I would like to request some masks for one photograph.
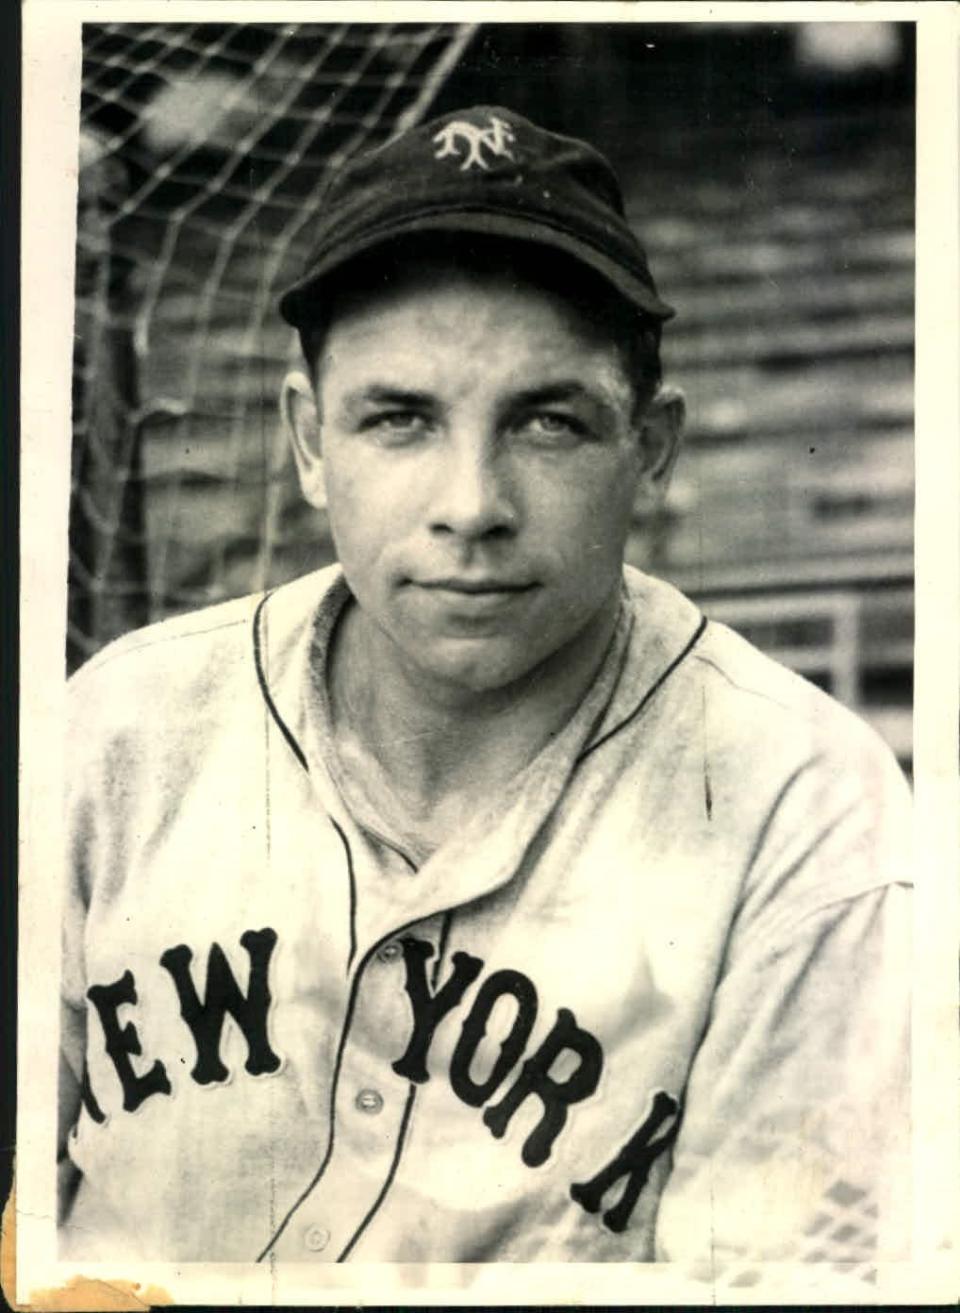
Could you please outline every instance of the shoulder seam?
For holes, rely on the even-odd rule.
[[[699,650],[694,655],[694,660],[708,666],[724,679],[729,685],[738,691],[758,698],[781,708],[786,711],[793,712],[806,719],[802,710],[790,703],[781,700],[760,689],[739,682],[713,658]],[[788,671],[798,679],[803,680],[803,676],[798,675],[792,671]],[[805,684],[812,688],[817,687],[804,679]],[[787,666],[781,669],[788,670]]]
[[[202,629],[187,629],[171,634],[167,634],[139,642],[133,642],[124,645],[117,650],[104,652],[99,658],[96,656],[77,671],[78,675],[85,672],[93,674],[114,661],[160,645],[207,635],[246,625],[250,617],[244,616],[239,619],[227,621]]]

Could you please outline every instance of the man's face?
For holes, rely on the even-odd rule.
[[[434,268],[399,288],[369,297],[336,313],[317,367],[317,434],[299,399],[298,460],[306,494],[316,506],[326,501],[336,551],[360,610],[412,676],[477,692],[503,688],[561,652],[591,625],[605,623],[616,606],[624,549],[637,489],[648,465],[631,388],[616,348],[589,329],[559,297],[506,279],[468,277],[449,268]]]

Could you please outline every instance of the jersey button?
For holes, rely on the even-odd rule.
[[[390,963],[400,957],[402,950],[400,943],[396,941],[391,941],[385,945],[378,951],[377,956],[379,960],[384,963]]]
[[[363,1089],[356,1095],[355,1105],[359,1111],[371,1114],[378,1114],[383,1109],[383,1099],[379,1092],[373,1089]]]
[[[318,1225],[311,1225],[306,1230],[304,1234],[304,1243],[307,1249],[313,1252],[320,1252],[328,1245],[330,1238],[330,1232],[326,1229]]]

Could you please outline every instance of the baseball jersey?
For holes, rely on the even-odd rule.
[[[867,1262],[895,1254],[908,1213],[909,793],[890,753],[865,723],[698,610],[672,587],[627,568],[618,627],[598,674],[570,720],[489,806],[431,854],[413,852],[343,797],[322,676],[333,627],[351,595],[338,566],[271,591],[141,630],[108,647],[73,678],[68,817],[70,853],[63,967],[63,1056],[84,1094],[67,1147],[81,1179],[60,1234],[63,1257],[302,1262],[677,1261],[712,1271],[755,1261]]]

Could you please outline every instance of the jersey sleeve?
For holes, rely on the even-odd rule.
[[[104,757],[87,687],[89,676],[85,668],[69,682],[67,700],[64,815],[65,836],[61,915],[61,958],[57,1144],[59,1215],[62,1222],[67,1214],[76,1188],[77,1170],[69,1156],[70,1136],[80,1116],[86,1071],[86,980],[85,930],[96,861],[97,798],[103,795]]]
[[[690,1073],[672,1171],[659,1211],[656,1246],[660,1261],[690,1260],[707,1265],[717,1277],[753,1263],[827,1262],[858,1267],[903,1256],[909,1241],[910,1135],[909,1058],[911,947],[909,797],[905,783],[884,752],[852,771],[834,761],[815,764],[792,779],[760,835],[748,893],[733,928],[708,1024]]]

